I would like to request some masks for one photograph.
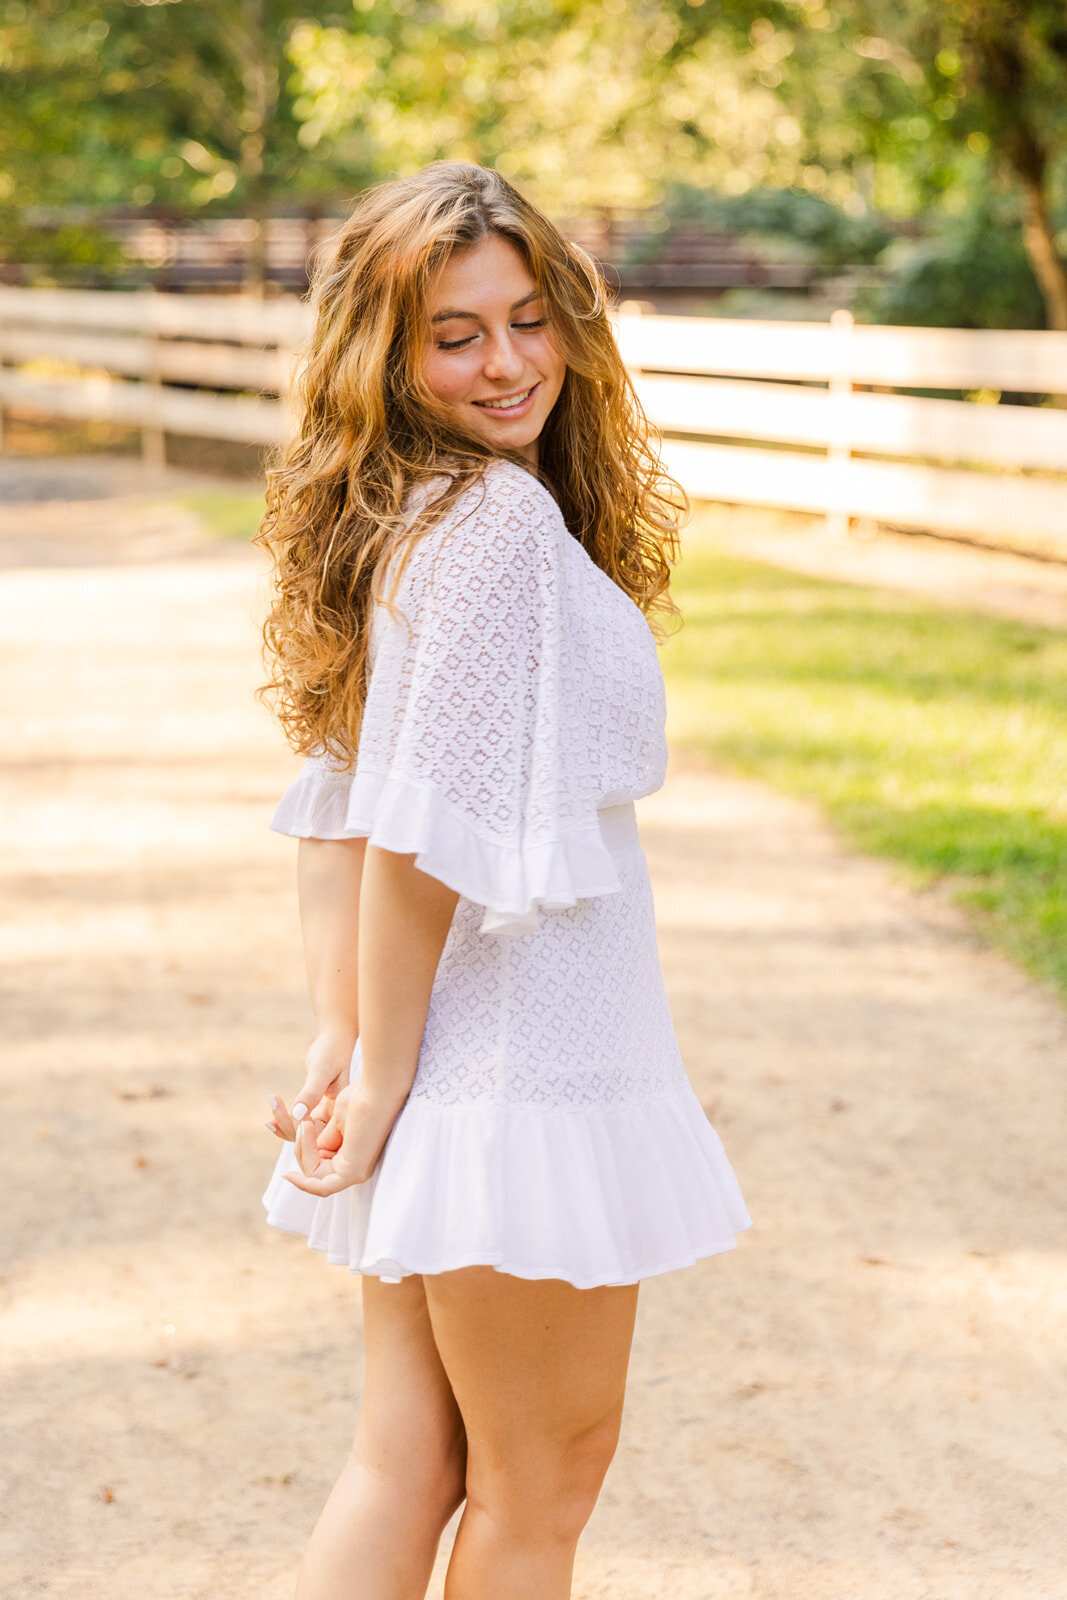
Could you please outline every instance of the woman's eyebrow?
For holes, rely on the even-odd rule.
[[[455,319],[479,320],[478,314],[463,310],[455,309],[448,309],[434,314],[430,319],[432,324]],[[540,298],[540,291],[535,290],[516,302],[509,308],[509,312],[513,312]]]

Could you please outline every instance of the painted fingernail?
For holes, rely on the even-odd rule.
[[[300,1121],[307,1116],[308,1108],[301,1103],[297,1103],[292,1109],[291,1115],[294,1121]]]
[[[275,1095],[269,1095],[269,1103],[272,1109],[273,1110],[277,1111],[279,1107],[279,1098]]]
[[[274,1123],[265,1123],[264,1127],[269,1131],[276,1134],[280,1131]]]

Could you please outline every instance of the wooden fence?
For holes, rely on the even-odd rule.
[[[821,295],[825,284],[834,282],[807,261],[775,260],[772,252],[754,249],[752,240],[695,222],[678,222],[663,232],[648,215],[623,219],[608,213],[568,222],[568,234],[598,261],[623,296],[648,295],[663,309],[696,296],[705,300],[734,287]],[[130,274],[129,286],[198,293],[236,291],[242,286],[257,239],[257,225],[247,216],[182,217],[148,208],[139,211],[95,212],[94,225],[119,246],[126,263],[117,270]],[[317,250],[342,227],[343,215],[270,217],[263,224],[264,267],[268,281],[291,294],[305,294]],[[66,207],[36,207],[33,220],[38,240],[46,240],[70,219]],[[85,265],[73,270],[68,263],[65,272],[75,271],[81,287],[105,288],[116,269]],[[5,262],[6,283],[34,282],[35,267]],[[844,275],[879,276],[879,268],[843,268]]]
[[[294,350],[307,335],[308,309],[297,299],[262,301],[235,296],[185,296],[140,292],[0,289],[0,406],[52,417],[108,421],[141,430],[146,457],[161,460],[166,432],[263,445],[283,439],[288,415],[284,401]]]
[[[851,517],[978,538],[1067,559],[1067,409],[990,402],[1002,395],[1067,395],[1067,334],[863,327],[839,311],[828,325],[621,314],[617,324],[619,344],[646,410],[664,434],[664,461],[693,498],[821,512],[841,528]],[[308,309],[297,300],[254,301],[235,296],[0,289],[0,406],[55,417],[105,420],[141,429],[147,455],[160,459],[166,432],[268,445],[284,437],[290,421],[285,396],[294,351],[308,335]],[[897,391],[962,391],[965,400]]]

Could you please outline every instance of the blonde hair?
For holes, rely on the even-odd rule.
[[[270,680],[258,692],[272,704],[292,746],[301,753],[324,749],[348,765],[354,757],[365,699],[370,624],[377,579],[402,530],[404,497],[414,485],[443,477],[444,491],[433,496],[405,537],[415,539],[481,474],[495,454],[484,441],[460,428],[426,387],[420,372],[428,291],[450,255],[498,234],[518,250],[544,298],[554,341],[567,366],[563,387],[541,436],[539,475],[554,494],[569,530],[599,566],[646,612],[674,615],[667,588],[685,496],[663,472],[650,441],[650,429],[618,352],[608,315],[608,290],[593,261],[496,172],[461,162],[440,162],[365,192],[321,259],[312,286],[314,329],[297,382],[299,431],[268,472],[267,511],[255,541],[274,557],[273,600],[263,631]]]

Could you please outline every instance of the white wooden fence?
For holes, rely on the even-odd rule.
[[[161,459],[165,432],[265,445],[284,437],[288,419],[284,399],[263,399],[262,390],[285,396],[293,350],[307,335],[308,309],[296,299],[263,302],[236,296],[183,296],[137,292],[0,289],[0,406],[54,417],[107,421],[141,429],[146,456]]]
[[[824,512],[840,527],[853,518],[977,537],[1067,559],[1067,410],[985,402],[1002,392],[1067,395],[1067,334],[859,326],[841,311],[827,324],[623,315],[617,320],[620,346],[649,415],[664,433],[664,461],[693,498]],[[141,429],[147,455],[161,457],[166,431],[266,445],[284,438],[290,421],[284,397],[294,349],[308,336],[308,309],[297,300],[255,301],[239,297],[0,289],[0,406],[55,417],[107,420]],[[928,398],[893,392],[910,389],[957,390],[979,399]]]
[[[619,341],[647,411],[668,435],[662,452],[670,469],[693,497],[828,513],[839,525],[856,516],[907,528],[950,532],[1067,559],[1067,410],[893,393],[894,389],[960,390],[989,399],[1004,391],[1043,395],[1067,393],[1067,334],[1054,332],[946,330],[855,325],[847,313],[837,312],[829,324],[786,324],[657,317],[622,319]],[[693,434],[746,442],[742,445],[693,439]]]

